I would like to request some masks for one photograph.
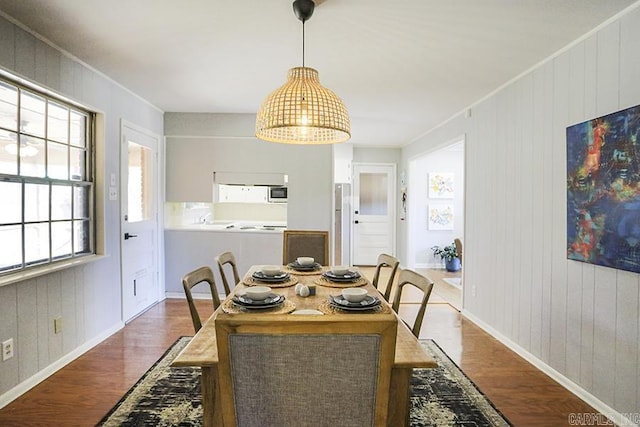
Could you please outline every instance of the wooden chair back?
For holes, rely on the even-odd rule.
[[[233,288],[240,282],[240,278],[238,273],[236,260],[232,252],[227,251],[219,255],[215,258],[223,284],[225,291],[225,295],[229,296],[231,292],[231,287],[227,275],[225,274],[224,267],[226,265],[230,265],[232,270],[233,278]]]
[[[400,263],[398,259],[390,255],[386,254],[380,254],[378,257],[377,264],[375,272],[373,279],[372,284],[377,289],[383,293],[385,300],[390,301],[390,298],[394,279]],[[380,277],[381,275],[382,269],[387,267],[391,269],[388,279],[386,283],[386,286],[383,291],[381,288],[381,281]]]
[[[228,427],[299,426],[313,426],[317,425],[361,427],[386,426],[389,411],[388,404],[397,330],[397,316],[373,314],[362,316],[363,320],[354,320],[354,316],[332,315],[332,321],[324,321],[288,315],[247,315],[238,316],[218,316],[215,321],[219,360],[218,366],[223,425]]]
[[[397,284],[392,307],[395,312],[399,314],[399,308],[403,290],[405,286],[410,285],[421,290],[423,293],[423,298],[412,329],[414,336],[418,338],[421,327],[423,322],[424,316],[427,306],[434,284],[430,279],[414,271],[407,269],[400,269],[398,276],[398,284]]]
[[[461,240],[459,238],[455,238],[454,240],[454,244],[456,248],[456,252],[458,253],[458,257],[460,260],[461,265],[462,263],[462,259],[463,249]]]
[[[329,265],[329,235],[328,231],[294,230],[285,230],[283,233],[283,266],[293,262],[299,257],[304,256],[313,257],[315,261],[323,265]]]
[[[201,283],[208,283],[212,298],[213,310],[217,309],[220,304],[220,300],[218,294],[214,279],[213,271],[209,267],[205,266],[197,269],[183,276],[182,281],[183,286],[191,315],[194,328],[196,333],[202,328],[202,322],[199,313],[193,299],[192,290],[195,286]]]

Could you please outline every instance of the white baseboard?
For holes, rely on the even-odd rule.
[[[186,299],[185,295],[184,293],[176,292],[168,292],[165,294],[165,298],[178,299]],[[211,299],[211,294],[209,293],[192,293],[193,300],[194,299]],[[219,297],[221,301],[225,299],[226,295],[222,293],[223,294],[219,294]]]
[[[583,400],[597,411],[604,415],[616,425],[633,426],[639,426],[637,419],[633,422],[617,411],[609,406],[562,374],[539,359],[534,355],[463,308],[461,313],[469,320],[489,334],[547,375],[575,395]]]
[[[24,381],[19,384],[0,396],[0,408],[2,408],[35,386],[49,377],[62,368],[106,339],[123,328],[125,323],[119,322],[111,328],[105,331],[62,357]]]
[[[166,292],[165,294],[165,298],[168,299],[186,299],[184,292],[180,293],[181,292]],[[195,294],[194,292],[193,297],[197,299],[201,299],[200,294]],[[204,297],[204,295],[201,296]]]
[[[416,263],[413,268],[416,269],[445,269],[444,264],[440,263],[435,264],[431,263]]]

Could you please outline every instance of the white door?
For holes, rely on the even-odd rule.
[[[129,124],[123,123],[121,129],[121,236],[123,319],[126,322],[157,302],[159,282],[158,273],[158,203],[158,152],[159,138]]]
[[[378,254],[385,253],[395,256],[395,207],[396,195],[395,191],[396,173],[395,165],[381,164],[353,164],[353,206],[354,212],[353,219],[354,223],[352,228],[353,232],[352,259],[354,265],[376,265]]]

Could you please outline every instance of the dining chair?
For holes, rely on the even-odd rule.
[[[397,329],[397,317],[368,315],[359,319],[346,315],[334,315],[335,320],[320,322],[299,316],[246,314],[241,316],[216,317],[215,325],[219,362],[218,367],[223,426],[230,427],[295,426],[299,427],[326,426],[344,426],[357,427],[386,426],[391,379],[391,371],[394,360]]]
[[[393,310],[399,314],[399,309],[403,288],[408,285],[410,285],[422,291],[423,295],[419,310],[417,314],[412,328],[412,332],[416,338],[419,338],[419,334],[423,321],[428,302],[434,285],[433,281],[422,275],[412,270],[406,269],[400,269],[398,276],[398,283],[396,287],[394,298],[392,305]]]
[[[461,240],[459,238],[455,238],[454,241],[454,246],[455,244],[457,254],[461,264],[462,264],[462,257],[463,249]]]
[[[227,251],[219,255],[215,258],[223,284],[225,291],[225,296],[229,296],[231,292],[231,288],[226,273],[225,275],[224,266],[230,264],[233,275],[233,284],[234,288],[240,281],[240,278],[238,273],[236,259],[232,252]]]
[[[391,293],[395,276],[400,263],[398,259],[390,255],[382,253],[378,256],[377,263],[372,283],[373,286],[381,292],[383,291],[381,288],[381,278],[380,278],[382,270],[387,268],[391,268],[388,279],[385,286],[383,295],[386,301],[390,301]]]
[[[304,256],[313,257],[315,261],[323,265],[329,265],[329,235],[328,231],[296,230],[285,230],[283,233],[283,264],[286,265],[294,261],[299,257]]]
[[[206,266],[203,266],[183,276],[182,282],[191,315],[194,328],[196,333],[201,329],[202,325],[201,318],[193,300],[192,289],[197,285],[204,282],[208,283],[212,297],[213,309],[217,309],[220,304],[220,301],[216,287],[212,269]]]

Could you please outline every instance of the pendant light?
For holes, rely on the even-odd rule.
[[[320,84],[317,70],[305,66],[304,59],[304,24],[312,16],[315,5],[312,0],[295,0],[292,6],[297,17],[302,23],[302,67],[296,67],[289,70],[287,82],[282,86],[268,95],[263,102],[257,114],[256,125],[256,137],[266,141],[273,142],[295,144],[328,144],[346,142],[350,137],[350,120],[345,106],[341,99],[334,93]]]

